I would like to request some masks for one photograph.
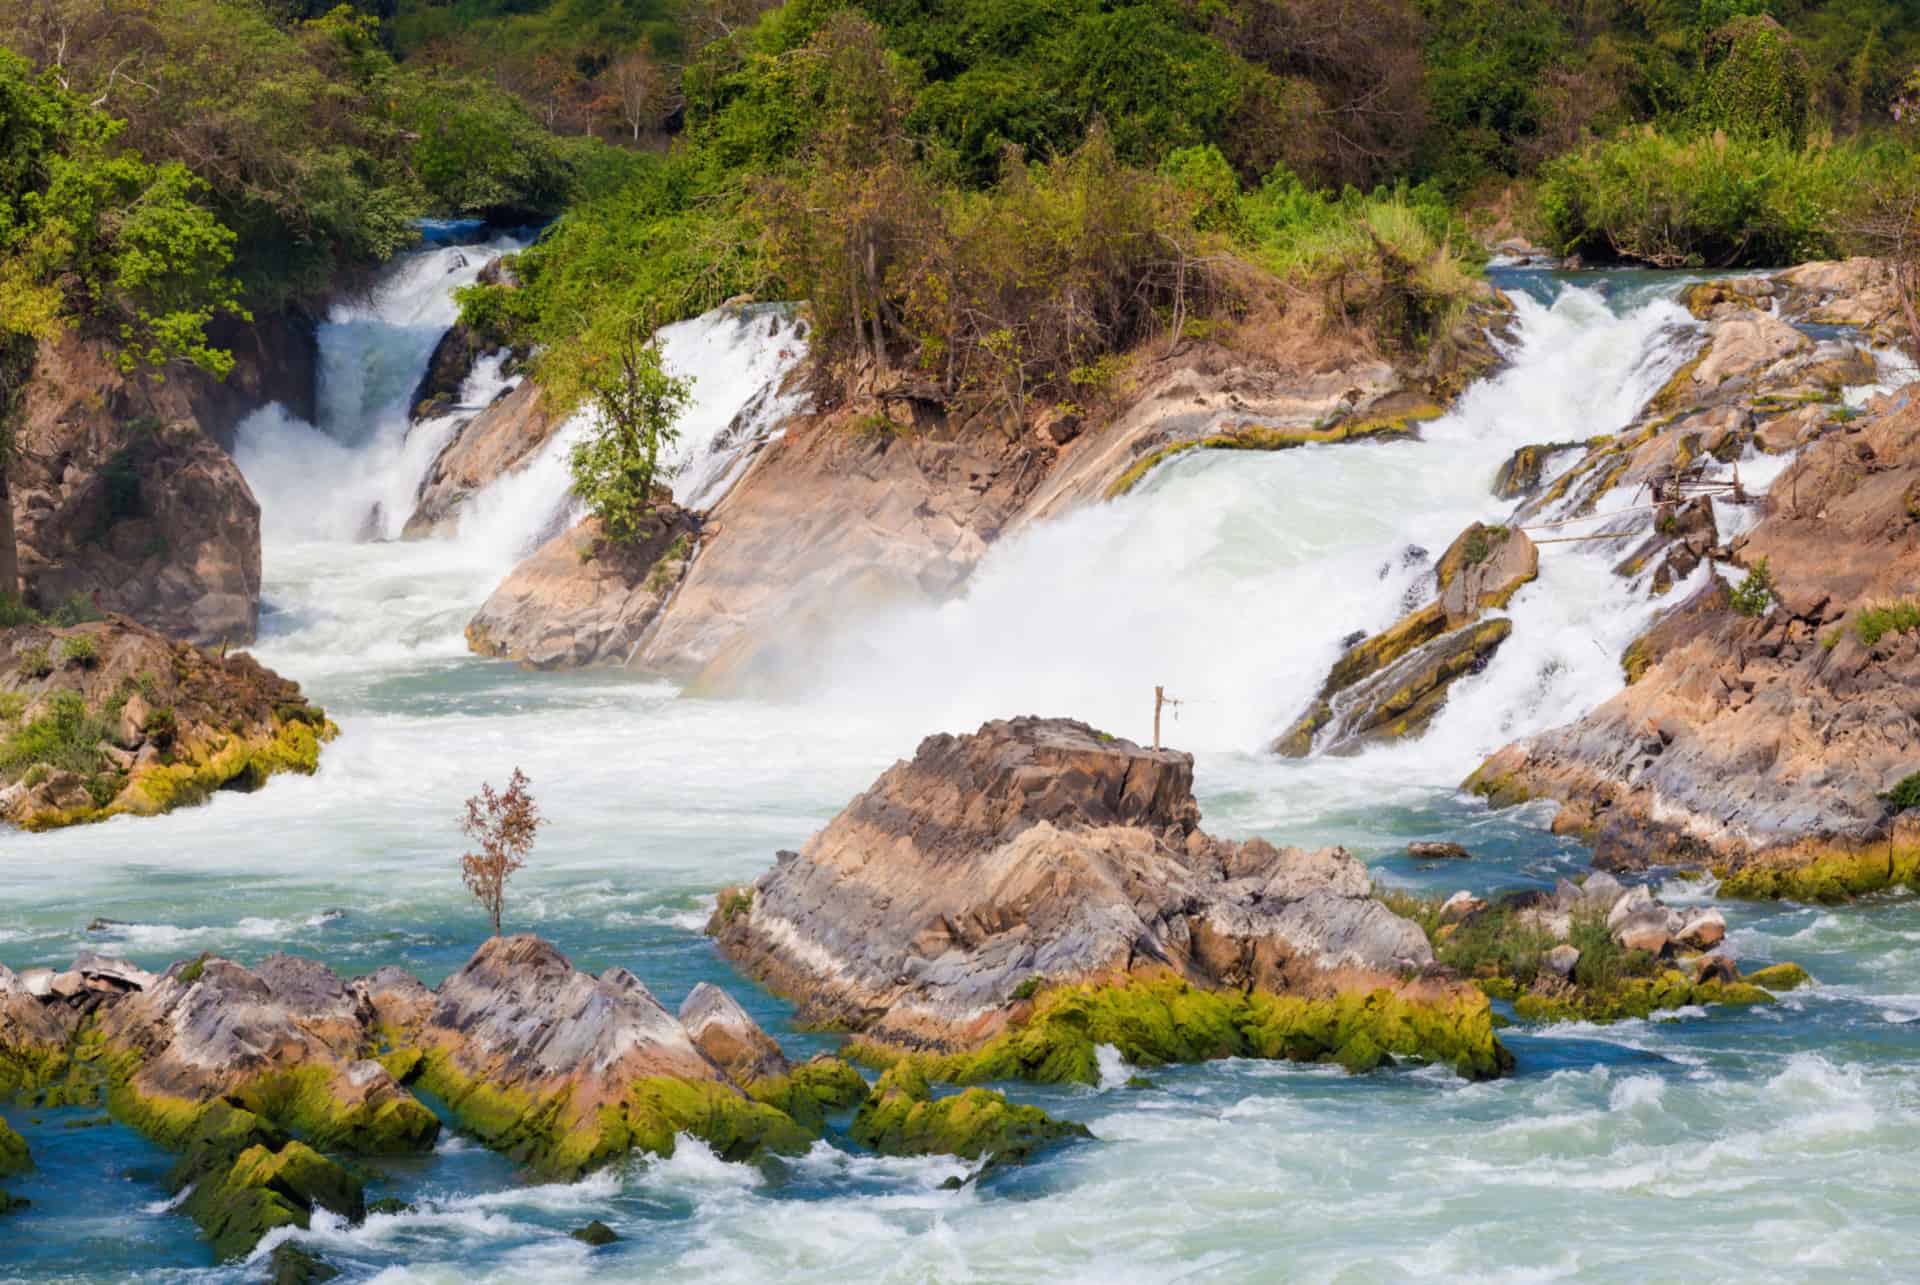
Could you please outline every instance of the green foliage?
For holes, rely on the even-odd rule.
[[[1777,139],[1796,149],[1804,145],[1808,134],[1810,81],[1808,64],[1784,28],[1767,16],[1742,16],[1727,23],[1708,38],[1704,52],[1704,70],[1695,112],[1704,128],[1742,137]]]
[[[1038,994],[1043,984],[1043,980],[1039,975],[1027,978],[1012,990],[1011,999],[1018,1001],[1023,1001],[1031,999]]]
[[[0,591],[0,629],[10,629],[21,625],[41,623],[40,613],[27,606],[23,599],[16,593]]]
[[[691,381],[665,372],[658,349],[631,330],[614,361],[586,376],[596,416],[590,435],[574,445],[569,457],[573,493],[583,500],[609,541],[622,542],[635,538],[654,500],[660,453],[678,438],[676,422],[691,398]]]
[[[53,694],[46,713],[9,734],[0,745],[0,774],[12,780],[36,764],[91,777],[100,772],[104,761],[97,745],[110,734],[105,721],[90,713],[85,700],[78,692],[63,691]]]
[[[1862,644],[1868,647],[1874,646],[1889,633],[1905,633],[1920,627],[1920,600],[1905,599],[1864,609],[1855,616],[1854,625],[1856,635]]]
[[[1913,773],[1904,777],[1880,797],[1888,803],[1894,812],[1903,812],[1920,805],[1920,773]]]
[[[60,628],[69,628],[77,625],[102,620],[103,614],[89,595],[76,590],[46,615],[46,622]]]
[[[1556,249],[1600,261],[1627,259],[1665,267],[1771,266],[1839,255],[1842,213],[1875,174],[1906,161],[1897,148],[1836,144],[1797,149],[1779,139],[1716,135],[1684,139],[1647,128],[1551,161],[1542,168],[1538,196],[1541,219]]]
[[[63,664],[76,665],[83,668],[91,668],[98,661],[98,650],[93,638],[85,634],[75,634],[63,640],[60,653]]]
[[[1741,584],[1730,592],[1730,605],[1737,614],[1748,617],[1757,617],[1766,613],[1775,599],[1774,583],[1767,559],[1763,557],[1756,561]]]
[[[47,645],[41,644],[26,649],[18,653],[18,671],[22,676],[30,678],[41,678],[51,674],[53,666]]]

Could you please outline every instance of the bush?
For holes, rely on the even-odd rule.
[[[1742,582],[1730,592],[1730,604],[1737,614],[1748,617],[1757,617],[1765,614],[1775,600],[1774,584],[1767,558],[1763,557],[1756,561]]]
[[[76,625],[98,621],[104,618],[102,612],[87,594],[75,592],[62,601],[46,618],[46,622],[60,628],[70,628]]]
[[[1904,777],[1893,788],[1879,796],[1890,805],[1892,812],[1903,812],[1920,805],[1920,771]]]
[[[583,500],[610,542],[633,540],[654,501],[660,452],[678,438],[676,423],[691,397],[691,380],[670,376],[662,365],[659,349],[631,329],[615,360],[587,376],[596,416],[590,435],[574,445],[569,457],[573,493]]]
[[[47,645],[36,645],[18,653],[18,672],[23,676],[31,678],[42,678],[52,673],[54,668]]]
[[[1598,261],[1631,260],[1662,267],[1776,266],[1841,254],[1842,216],[1872,176],[1906,161],[1897,151],[1858,144],[1797,147],[1778,138],[1712,134],[1686,140],[1646,126],[1544,164],[1537,195],[1539,217],[1556,250]]]
[[[1807,62],[1786,31],[1774,19],[1761,15],[1736,18],[1713,33],[1704,44],[1702,77],[1696,111],[1704,128],[1752,138],[1777,139],[1796,149],[1804,145],[1808,132],[1810,77]]]
[[[98,654],[96,643],[90,635],[78,634],[64,639],[60,653],[63,664],[77,665],[83,668],[89,668],[97,662]]]

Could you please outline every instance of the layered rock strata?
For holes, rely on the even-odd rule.
[[[305,699],[298,685],[264,668],[244,653],[224,654],[175,641],[122,615],[67,628],[23,624],[0,633],[0,799],[0,814],[17,826],[40,830],[124,814],[152,815],[206,799],[216,790],[254,790],[277,772],[315,772],[321,744],[337,732],[322,710]]]
[[[931,736],[807,843],[750,886],[723,894],[711,931],[738,966],[799,1003],[801,1019],[857,1033],[868,1059],[887,1064],[907,1050],[938,1054],[933,1077],[961,1081],[1004,1078],[1095,1080],[1094,1045],[1109,1042],[1140,1064],[1242,1053],[1337,1060],[1365,1069],[1398,1054],[1444,1061],[1471,1075],[1494,1075],[1507,1063],[1480,994],[1428,971],[1433,952],[1419,929],[1372,898],[1366,868],[1339,848],[1315,852],[1217,840],[1200,831],[1190,755],[1144,749],[1072,721],[1025,718],[987,724],[970,736]]]
[[[1301,757],[1313,752],[1356,753],[1373,743],[1419,736],[1443,706],[1453,682],[1484,667],[1512,631],[1511,621],[1503,617],[1487,618],[1485,613],[1503,608],[1519,589],[1538,577],[1539,551],[1523,531],[1475,523],[1454,540],[1434,569],[1435,598],[1388,629],[1351,645],[1334,665],[1311,706],[1274,742],[1273,749],[1284,756]]]

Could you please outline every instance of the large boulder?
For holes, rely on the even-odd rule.
[[[785,1113],[748,1098],[634,975],[618,967],[596,977],[574,969],[564,955],[536,936],[494,937],[440,987],[432,1010],[414,1036],[420,1080],[486,1143],[544,1173],[571,1177],[636,1150],[668,1155],[682,1132],[700,1137],[725,1158],[743,1158],[760,1149],[802,1150],[812,1138]]]
[[[551,540],[517,566],[474,615],[465,630],[470,648],[479,654],[515,660],[535,670],[628,665],[666,601],[680,584],[699,538],[698,517],[670,503],[660,505],[643,520],[641,531],[631,540],[615,542],[604,538],[598,521],[589,517]]]
[[[817,835],[746,889],[726,896],[713,926],[723,950],[747,972],[798,1001],[800,1019],[837,1026],[894,1047],[971,1051],[1017,1036],[1024,1003],[1042,990],[1090,987],[1087,1003],[1163,1005],[1174,985],[1244,1003],[1248,991],[1337,1006],[1365,994],[1384,1009],[1423,1008],[1446,1014],[1430,1047],[1374,1029],[1379,1049],[1465,1061],[1488,1074],[1501,1064],[1476,992],[1409,980],[1434,959],[1422,932],[1372,898],[1364,867],[1338,848],[1315,853],[1213,839],[1200,830],[1189,755],[1141,748],[1070,720],[1023,718],[986,724],[973,735],[927,737],[912,761],[896,764]],[[1086,1048],[1053,1069],[1080,1079],[1091,1073]],[[1340,1053],[1304,1042],[1289,1047],[1310,1056]],[[1342,1029],[1342,1047],[1362,1032]]]
[[[277,772],[315,772],[321,745],[338,731],[321,710],[304,697],[298,685],[266,669],[244,653],[215,652],[177,641],[117,614],[101,621],[63,628],[27,624],[0,632],[0,688],[19,702],[0,724],[39,751],[8,768],[0,793],[0,817],[27,829],[43,829],[124,814],[151,815],[202,801],[218,790],[253,790]]]
[[[560,423],[547,413],[541,391],[532,380],[524,380],[459,426],[448,444],[439,451],[421,484],[414,510],[404,525],[403,535],[410,539],[449,533],[457,527],[466,503],[490,484],[525,467],[548,442]]]

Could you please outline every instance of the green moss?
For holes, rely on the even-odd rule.
[[[1409,436],[1417,424],[1444,414],[1444,408],[1430,402],[1401,414],[1342,421],[1325,428],[1281,429],[1250,425],[1224,433],[1171,443],[1141,456],[1108,487],[1104,498],[1111,500],[1128,494],[1154,467],[1183,452],[1198,449],[1277,451],[1313,444]]]
[[[929,1079],[965,1084],[1017,1079],[1049,1083],[1098,1083],[1096,1047],[1112,1044],[1131,1065],[1149,1067],[1235,1056],[1340,1062],[1369,1070],[1395,1056],[1443,1063],[1474,1079],[1496,1076],[1512,1065],[1510,1056],[1494,1037],[1485,996],[1461,991],[1442,999],[1412,998],[1386,989],[1321,998],[1201,990],[1168,972],[1111,984],[1064,985],[1043,992],[1029,1017],[973,1053],[915,1057]],[[848,1054],[875,1065],[892,1065],[904,1055],[870,1044],[855,1044]]]
[[[1811,978],[1804,968],[1794,963],[1783,963],[1765,967],[1747,975],[1742,979],[1747,984],[1774,993],[1789,991],[1811,983]]]
[[[1693,395],[1694,375],[1711,351],[1712,344],[1707,343],[1689,360],[1680,367],[1675,372],[1647,404],[1647,411],[1657,415],[1669,415],[1692,403]]]
[[[1519,805],[1530,801],[1537,796],[1514,774],[1488,771],[1489,764],[1483,764],[1461,785],[1463,790],[1486,799],[1491,808],[1500,809]]]
[[[300,1142],[288,1141],[275,1150],[262,1142],[239,1153],[224,1172],[216,1166],[206,1169],[180,1207],[193,1218],[221,1261],[245,1257],[269,1231],[282,1227],[308,1227],[314,1209],[326,1209],[355,1221],[364,1217],[364,1192],[360,1182],[340,1166]]]
[[[0,1118],[0,1177],[21,1172],[32,1167],[32,1160],[27,1144],[4,1120]]]
[[[458,1070],[442,1050],[429,1050],[420,1058],[419,1083],[444,1100],[460,1121],[490,1147],[542,1173],[559,1178],[572,1178],[637,1150],[665,1156],[673,1154],[677,1134],[698,1137],[724,1159],[742,1160],[763,1150],[792,1153],[804,1150],[817,1136],[776,1107],[751,1099],[719,1081],[684,1081],[661,1076],[634,1082],[621,1101],[590,1112],[574,1109],[568,1089],[544,1097],[489,1085]]]
[[[1627,978],[1607,990],[1584,990],[1568,995],[1551,996],[1524,990],[1514,1000],[1516,1014],[1527,1021],[1548,1022],[1575,1020],[1605,1022],[1647,1017],[1656,1012],[1692,1005],[1726,1004],[1743,1005],[1773,1002],[1772,994],[1748,982],[1693,981],[1677,970],[1668,969],[1653,977]]]
[[[869,1092],[867,1082],[854,1067],[841,1059],[823,1055],[794,1067],[784,1075],[762,1078],[746,1086],[749,1096],[784,1113],[800,1126],[816,1133],[822,1130],[829,1114],[854,1107],[865,1099]]]
[[[1840,846],[1788,859],[1750,862],[1735,869],[1720,868],[1714,872],[1721,877],[1720,896],[1833,904],[1920,880],[1920,848],[1902,847],[1889,843],[1856,847]]]
[[[853,1140],[884,1155],[902,1156],[948,1154],[971,1160],[990,1155],[997,1162],[1022,1162],[1038,1151],[1065,1140],[1092,1137],[1084,1125],[1055,1120],[1036,1107],[1012,1103],[1000,1092],[975,1087],[944,1098],[933,1097],[927,1078],[912,1059],[902,1061],[883,1076],[857,1112],[849,1132]]]
[[[429,1109],[410,1096],[399,1096],[376,1105],[363,1101],[345,1108],[330,1090],[332,1076],[327,1068],[310,1064],[251,1082],[231,1097],[240,1105],[270,1119],[316,1147],[372,1155],[413,1153],[431,1150],[440,1130],[440,1121]]]

